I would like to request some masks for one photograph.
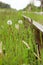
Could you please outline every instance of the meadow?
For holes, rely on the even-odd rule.
[[[42,62],[41,62],[39,57],[37,57],[37,46],[35,42],[34,30],[32,31],[30,27],[30,24],[26,29],[26,25],[22,16],[22,11],[17,11],[19,12],[15,11],[11,11],[5,10],[4,12],[0,12],[0,44],[3,44],[1,45],[2,47],[2,53],[0,53],[0,65],[41,65],[42,64],[43,65]],[[12,22],[11,25],[9,25],[11,24],[7,22],[10,21]],[[31,14],[31,16],[32,16],[32,15]],[[22,22],[21,23],[21,21],[22,21]]]

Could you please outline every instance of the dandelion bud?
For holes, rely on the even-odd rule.
[[[19,30],[19,24],[15,24],[15,28]]]
[[[24,22],[21,20],[19,20],[18,23],[21,24]]]

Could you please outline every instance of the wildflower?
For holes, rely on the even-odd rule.
[[[24,22],[21,20],[19,20],[18,23],[21,24]]]
[[[15,24],[15,28],[19,30],[19,24]]]
[[[2,52],[2,42],[0,42],[0,55]]]
[[[8,20],[7,23],[8,25],[12,25],[12,21],[10,20]]]
[[[28,46],[28,42],[27,44],[24,40],[22,42],[25,44],[28,49],[30,49],[29,44]]]

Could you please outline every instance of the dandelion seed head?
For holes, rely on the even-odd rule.
[[[8,20],[7,23],[8,25],[12,25],[12,21],[10,20]]]
[[[19,24],[23,24],[23,21],[21,20],[18,21]]]

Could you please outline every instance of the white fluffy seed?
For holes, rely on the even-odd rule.
[[[12,25],[12,21],[10,20],[8,20],[7,23],[8,25]]]

